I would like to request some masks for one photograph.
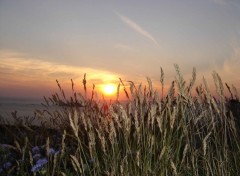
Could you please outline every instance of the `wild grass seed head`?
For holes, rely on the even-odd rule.
[[[187,143],[184,148],[183,155],[181,162],[182,165],[184,161],[187,153],[188,151],[189,145]]]
[[[171,159],[170,164],[171,162],[171,167],[175,176],[179,175],[177,173],[177,169],[173,161]]]
[[[204,137],[202,144],[203,142],[203,155],[205,156],[206,155],[207,147],[207,140],[211,134],[213,132],[209,132],[205,137],[205,139]]]
[[[77,156],[71,155],[70,156],[71,160],[74,170],[78,173],[83,174],[83,171],[81,166],[77,158],[75,157]]]

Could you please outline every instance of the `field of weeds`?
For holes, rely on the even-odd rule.
[[[147,79],[149,85],[143,89],[141,85],[136,86],[133,82],[129,82],[131,89],[127,89],[121,79],[118,88],[123,87],[128,101],[124,103],[118,101],[119,91],[116,96],[116,100],[110,103],[103,100],[99,102],[94,97],[94,89],[90,98],[85,98],[85,93],[81,94],[76,92],[72,81],[73,97],[67,98],[59,83],[60,92],[45,99],[45,111],[36,111],[36,118],[40,118],[42,122],[41,126],[32,126],[30,120],[24,123],[20,122],[19,118],[15,117],[17,125],[1,125],[0,130],[0,175],[60,175],[64,176],[77,175],[104,175],[108,176],[117,175],[161,175],[203,176],[230,175],[240,175],[240,104],[236,88],[223,83],[218,74],[214,71],[213,75],[218,97],[213,97],[209,90],[207,82],[204,78],[201,85],[195,85],[196,73],[194,68],[190,82],[185,82],[177,65],[175,65],[176,73],[176,78],[172,83],[167,95],[163,97],[164,81],[164,74],[161,68],[160,80],[163,92],[154,91],[151,80]],[[54,105],[61,107],[49,113],[48,108]],[[84,76],[83,85],[86,91],[87,80]],[[229,91],[230,97],[224,96],[224,90]],[[51,123],[44,123],[47,118]]]

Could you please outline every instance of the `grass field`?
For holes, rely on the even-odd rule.
[[[109,102],[96,100],[94,95],[89,98],[84,97],[86,92],[80,93],[76,92],[72,83],[73,96],[68,99],[65,95],[59,83],[60,93],[56,93],[45,99],[45,111],[36,111],[37,117],[44,122],[39,126],[32,126],[29,119],[29,123],[23,123],[16,117],[16,125],[1,125],[0,130],[0,175],[99,175],[160,175],[205,176],[232,175],[240,175],[240,103],[236,88],[223,83],[219,75],[213,71],[213,77],[215,84],[217,97],[213,97],[209,90],[207,82],[204,78],[201,85],[195,85],[196,73],[194,68],[190,82],[185,82],[178,66],[175,64],[176,78],[173,82],[166,96],[162,96],[164,88],[164,73],[161,68],[160,80],[162,88],[162,92],[156,92],[149,78],[148,85],[144,88],[140,85],[136,86],[132,81],[128,90],[120,80],[119,87],[124,89],[128,101],[124,103],[118,102],[119,90],[116,96],[116,101]],[[60,109],[50,113],[47,109],[53,105],[59,105]],[[224,89],[229,92],[230,97],[224,96]],[[83,85],[85,89],[87,82],[84,77]],[[51,123],[44,123],[47,118]]]

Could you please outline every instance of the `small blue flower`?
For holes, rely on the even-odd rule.
[[[13,165],[9,162],[7,162],[3,164],[3,168],[6,169],[8,169]]]
[[[32,148],[32,153],[35,154],[39,153],[40,152],[40,148],[37,146],[36,146]]]
[[[44,159],[39,159],[33,167],[32,166],[31,172],[36,172],[43,168],[45,164],[46,165],[48,161],[46,158],[42,158]]]
[[[49,161],[45,158],[37,160],[36,164],[46,165],[45,164]]]
[[[47,155],[53,155],[57,152],[52,148],[50,148],[47,153],[49,154]]]
[[[0,166],[0,175],[3,171],[3,170]]]
[[[9,145],[7,144],[1,144],[0,146],[4,149],[9,148]]]
[[[36,172],[40,170],[42,167],[43,169],[43,166],[45,165],[37,164],[32,167],[31,172]]]
[[[35,160],[37,160],[41,158],[41,154],[38,154],[38,153],[34,155],[33,158]]]

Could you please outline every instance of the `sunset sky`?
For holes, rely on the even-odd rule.
[[[120,77],[125,81],[131,80],[137,84],[146,82],[146,77],[151,78],[155,87],[159,87],[160,67],[164,70],[167,85],[174,79],[175,73],[173,63],[178,64],[185,78],[189,80],[193,67],[197,68],[197,78],[200,82],[204,75],[211,84],[212,80],[211,74],[213,70],[217,71],[225,82],[235,85],[240,91],[240,0],[167,0],[149,1],[145,0],[117,1],[91,0],[87,1],[67,0],[36,1],[32,0],[0,0],[0,96],[9,97],[41,97],[53,93],[57,89],[56,78],[67,89],[71,87],[70,78],[76,83],[77,88],[82,89],[82,78],[86,72],[89,89],[91,89],[93,82],[101,93],[101,86],[108,84],[117,85]]]

